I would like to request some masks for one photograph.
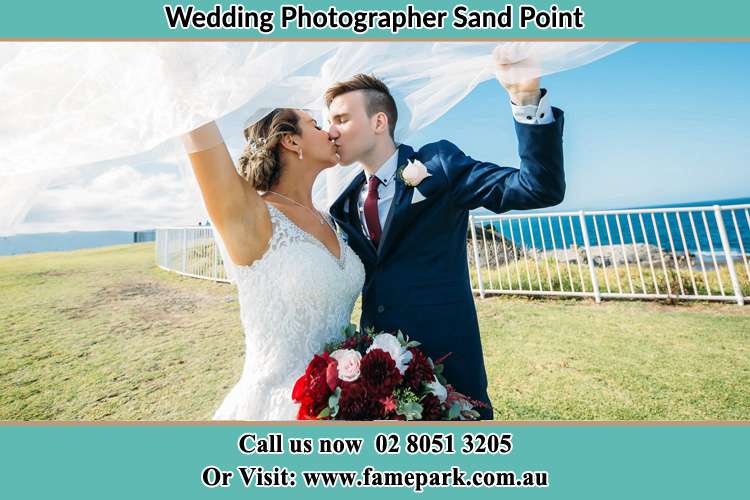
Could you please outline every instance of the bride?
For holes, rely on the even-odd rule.
[[[215,122],[211,122],[184,135],[183,140],[207,210],[226,247],[231,262],[225,262],[235,276],[246,343],[245,361],[242,376],[212,417],[216,420],[295,420],[299,406],[291,398],[294,382],[305,371],[308,361],[349,324],[354,303],[363,286],[365,272],[361,261],[336,232],[328,218],[314,208],[312,200],[313,182],[320,172],[335,165],[338,160],[336,146],[308,113],[298,109],[277,108],[244,131],[247,144],[236,169]]]

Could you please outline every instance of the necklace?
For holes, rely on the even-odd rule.
[[[327,224],[328,223],[321,215],[318,210],[314,210],[294,200],[275,191],[270,190],[266,192],[272,193],[293,203],[309,211],[318,218],[321,225]]]

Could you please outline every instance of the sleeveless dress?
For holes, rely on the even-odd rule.
[[[317,239],[300,228],[275,207],[267,203],[273,229],[267,250],[261,258],[246,267],[227,262],[235,276],[245,337],[245,360],[241,378],[228,394],[213,416],[213,420],[295,420],[299,406],[291,397],[293,386],[315,354],[320,352],[326,343],[340,337],[342,328],[349,325],[354,304],[362,289],[365,277],[364,268],[359,258],[337,233],[340,255],[338,259]]]

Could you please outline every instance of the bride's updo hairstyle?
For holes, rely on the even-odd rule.
[[[299,117],[293,109],[285,108],[276,108],[260,120],[251,125],[244,130],[244,135],[247,142],[246,146],[238,161],[239,165],[239,174],[251,184],[257,191],[268,191],[279,179],[281,172],[281,139],[288,134],[300,134],[298,125]]]

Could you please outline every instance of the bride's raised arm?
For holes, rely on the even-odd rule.
[[[198,183],[209,215],[224,241],[228,252],[233,262],[238,265],[248,265],[261,257],[266,248],[272,232],[271,222],[264,201],[250,183],[246,181],[237,173],[227,147],[215,122],[212,121],[186,134],[182,138]]]

